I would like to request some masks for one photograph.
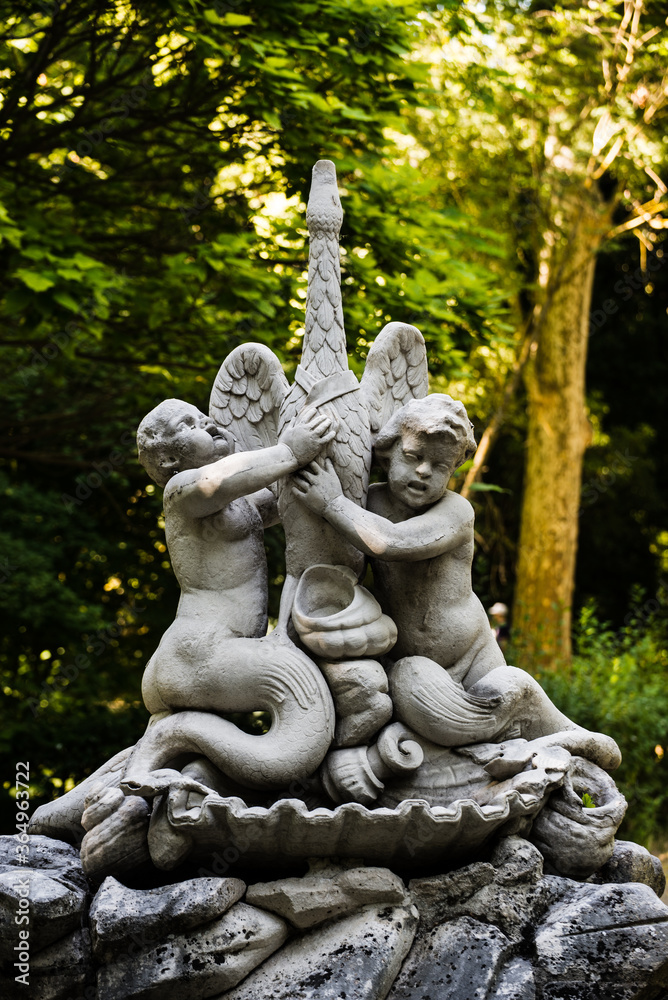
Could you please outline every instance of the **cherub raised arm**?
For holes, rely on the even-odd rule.
[[[262,528],[277,521],[276,500],[266,487],[313,459],[335,434],[330,418],[309,410],[298,423],[284,431],[274,446],[237,453],[233,436],[191,405],[180,400],[166,400],[143,419],[138,432],[139,458],[153,479],[164,488],[165,535],[181,594],[176,616],[146,668],[142,688],[144,702],[151,713],[177,713],[153,722],[129,759],[122,784],[126,791],[158,791],[163,765],[184,752],[201,752],[230,777],[250,787],[274,787],[315,769],[332,741],[333,711],[327,686],[312,661],[286,640],[280,647],[267,636],[267,571]],[[247,712],[261,709],[271,712],[272,726],[266,737],[250,736],[212,713]],[[174,771],[163,774],[166,784],[174,779]]]
[[[330,462],[316,463],[294,476],[294,494],[370,558],[377,595],[384,610],[397,624],[398,638],[391,655],[396,661],[389,671],[391,693],[397,716],[421,735],[445,747],[522,737],[531,740],[544,737],[591,758],[605,768],[619,764],[619,750],[611,738],[579,728],[553,705],[536,681],[527,672],[507,665],[471,583],[474,536],[474,510],[468,501],[447,488],[452,473],[476,450],[472,427],[463,404],[439,393],[421,399],[411,400],[388,421],[376,440],[376,457],[387,473],[387,482],[370,486],[367,510],[361,510],[345,498]]]

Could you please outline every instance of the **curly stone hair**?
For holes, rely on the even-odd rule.
[[[455,469],[472,457],[476,450],[476,445],[473,426],[462,403],[453,399],[449,395],[435,393],[421,399],[412,399],[394,414],[380,432],[376,441],[375,450],[376,457],[380,459],[387,458],[396,441],[407,431],[417,434],[431,434],[446,435],[459,444]]]
[[[157,485],[164,487],[175,472],[179,471],[177,457],[169,455],[164,430],[168,423],[177,416],[187,404],[182,400],[172,398],[163,401],[143,418],[137,430],[138,459],[150,477]]]

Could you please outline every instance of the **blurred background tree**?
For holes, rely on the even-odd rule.
[[[15,760],[31,759],[34,804],[71,786],[141,734],[147,717],[139,696],[142,669],[173,616],[178,596],[164,542],[160,495],[135,461],[134,432],[142,416],[161,399],[178,395],[205,409],[216,369],[230,350],[246,340],[265,342],[280,356],[291,379],[301,350],[307,254],[304,214],[312,164],[321,156],[335,160],[345,213],[342,240],[343,296],[352,366],[359,374],[373,337],[390,318],[411,321],[426,334],[433,389],[464,398],[486,445],[465,486],[478,512],[477,589],[485,602],[513,597],[527,434],[536,452],[534,391],[549,310],[568,289],[559,263],[580,223],[574,205],[583,190],[604,217],[589,317],[583,267],[572,276],[590,340],[587,407],[594,440],[585,457],[581,500],[577,455],[563,460],[544,491],[567,485],[569,530],[581,523],[574,601],[580,607],[595,595],[604,618],[639,635],[652,614],[652,654],[639,642],[631,685],[661,670],[662,568],[666,559],[664,421],[666,281],[657,203],[633,230],[627,224],[663,185],[666,145],[643,120],[653,104],[663,33],[644,39],[632,18],[622,30],[636,38],[628,78],[607,97],[600,61],[626,14],[603,4],[533,12],[524,5],[409,4],[385,0],[162,2],[96,0],[0,2],[3,160],[0,169],[0,307],[5,375],[0,450],[0,599],[4,620],[0,662],[4,698],[0,750],[8,789]],[[538,614],[547,634],[565,635],[561,587],[572,587],[574,566],[554,562],[538,596],[561,615]],[[668,744],[668,724],[659,711],[645,729],[634,761],[649,758],[654,784],[665,771],[653,747]],[[284,571],[280,528],[267,533],[271,614],[275,614]],[[621,146],[607,165],[605,156],[642,121],[630,158]],[[602,121],[614,128],[595,156],[590,149]],[[641,14],[659,28],[659,5]],[[639,721],[632,713],[620,728],[629,734]]]
[[[525,459],[513,615],[514,648],[523,665],[552,666],[571,658],[571,615],[581,503],[580,491],[584,453],[593,439],[596,418],[587,412],[585,371],[590,334],[607,325],[629,296],[614,283],[592,307],[596,260],[604,246],[613,252],[624,233],[633,232],[638,241],[645,293],[656,290],[648,270],[661,271],[666,186],[660,176],[665,167],[668,35],[663,6],[635,0],[620,4],[592,0],[588,3],[540,4],[466,5],[433,18],[429,39],[436,107],[410,112],[422,144],[432,154],[423,166],[438,179],[440,197],[450,199],[486,226],[506,233],[507,271],[500,276],[515,307],[515,349],[506,381],[462,490],[466,495],[477,481],[512,398],[523,383],[526,401]],[[583,503],[591,503],[592,493],[585,489]]]

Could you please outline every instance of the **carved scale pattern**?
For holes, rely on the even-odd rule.
[[[334,164],[329,161],[320,161],[314,166],[312,187],[307,210],[307,223],[310,235],[309,258],[309,278],[307,294],[305,331],[301,367],[309,381],[317,383],[330,376],[349,371],[340,286],[339,244],[338,239],[343,215],[338,193]],[[319,410],[339,421],[337,434],[326,450],[338,473],[345,495],[360,505],[365,504],[371,460],[371,439],[368,413],[362,392],[358,390],[346,393],[319,405]],[[279,431],[293,423],[307,401],[308,389],[301,385],[299,373],[283,402],[279,416]],[[279,491],[279,510],[286,530],[288,571],[302,572],[306,565],[291,566],[292,556],[298,551],[306,553],[308,546],[291,546],[292,517],[291,512],[293,498],[287,489]],[[340,555],[332,561],[350,563],[346,545],[327,523],[318,518],[315,529],[331,543],[331,551]],[[303,533],[306,527],[302,507],[294,513],[295,530]],[[323,547],[316,544],[311,551],[323,551]],[[360,558],[358,553],[353,559],[356,568]]]

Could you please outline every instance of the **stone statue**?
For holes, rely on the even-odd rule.
[[[152,478],[164,488],[165,532],[174,570],[182,591],[175,621],[163,637],[143,676],[142,692],[145,705],[153,716],[146,737],[132,754],[125,769],[123,788],[154,793],[181,776],[172,770],[162,771],[162,765],[173,759],[175,752],[201,752],[230,776],[248,787],[276,787],[313,771],[313,761],[323,757],[332,740],[333,711],[326,684],[310,659],[286,638],[280,643],[267,635],[267,572],[262,529],[278,521],[275,496],[266,487],[312,459],[335,435],[328,416],[307,410],[304,421],[283,430],[277,445],[249,452],[235,452],[235,438],[187,403],[167,399],[142,420],[138,433],[139,457]],[[271,731],[260,740],[210,712],[248,712],[261,709],[271,712]]]
[[[307,782],[296,796],[332,810],[354,802],[366,807],[416,798],[439,808],[455,807],[446,835],[449,843],[463,833],[460,802],[499,803],[504,822],[520,805],[519,789],[533,787],[530,814],[537,814],[568,773],[572,753],[606,769],[617,767],[620,752],[611,738],[583,730],[561,714],[530,675],[506,664],[472,588],[473,508],[446,487],[453,471],[476,450],[472,427],[462,404],[440,394],[427,396],[426,349],[420,331],[403,323],[388,323],[371,347],[361,384],[348,368],[341,299],[338,237],[342,216],[333,164],[323,160],[315,165],[307,218],[311,240],[303,355],[292,387],[273,353],[258,343],[240,346],[224,361],[212,388],[209,417],[181,400],[165,400],[142,421],[138,433],[139,458],[153,479],[163,487],[167,544],[182,592],[177,615],[145,670],[142,691],[151,718],[144,737],[62,801],[42,810],[41,823],[80,822],[92,827],[85,840],[89,857],[104,856],[104,832],[132,807],[121,796],[163,797],[153,812],[150,846],[154,862],[170,868],[197,846],[197,832],[221,822],[216,797],[235,796],[257,809],[257,790],[274,790],[264,805],[283,802],[296,781]],[[285,527],[287,576],[277,629],[267,636],[266,571],[261,531],[280,517]],[[268,711],[270,727],[260,738],[241,731],[225,714]],[[370,821],[361,830],[366,852],[387,858],[402,849],[378,838]],[[494,828],[490,812],[472,810],[468,824],[469,839],[489,836]],[[373,449],[388,481],[367,489]],[[373,569],[375,596],[359,583],[367,556]],[[332,828],[343,822],[348,842],[355,842],[345,808]],[[101,803],[84,814],[86,799],[97,802]]]
[[[367,509],[361,511],[346,498],[330,460],[317,461],[294,477],[294,494],[370,558],[380,605],[397,624],[398,638],[392,650],[389,685],[396,716],[421,735],[442,746],[460,746],[519,737],[563,746],[611,770],[620,764],[619,749],[611,738],[581,729],[555,708],[534,678],[524,671],[507,666],[482,606],[471,587],[474,512],[470,502],[446,488],[454,471],[476,451],[472,428],[464,407],[446,395],[437,394],[410,401],[395,414],[376,439],[375,455],[387,474],[387,482],[371,486]]]
[[[614,839],[627,805],[609,774],[621,761],[614,739],[582,728],[562,714],[528,673],[507,664],[471,584],[474,508],[447,486],[453,473],[476,449],[465,407],[444,394],[429,395],[425,343],[417,328],[389,322],[371,346],[361,384],[348,367],[340,290],[338,235],[342,218],[333,163],[321,161],[315,167],[307,217],[311,243],[302,361],[290,386],[276,357],[262,344],[240,345],[223,361],[212,390],[208,416],[182,400],[166,400],[145,417],[138,430],[139,461],[164,492],[166,543],[182,591],[177,613],[144,672],[142,694],[151,718],[140,742],[121,751],[72,791],[35,811],[30,827],[37,858],[32,873],[57,929],[43,932],[38,1000],[62,1000],[97,977],[96,1000],[127,1000],[131,997],[349,997],[353,1000],[406,1000],[410,997],[586,997],[578,982],[617,990],[627,1000],[668,981],[668,919],[656,896],[666,884],[647,852]],[[285,528],[287,573],[277,627],[267,635],[267,578],[262,529],[280,519]],[[309,873],[251,885],[222,875],[231,866],[279,866],[290,874],[309,861]],[[262,710],[269,714],[268,732],[250,736],[225,716]],[[374,456],[387,481],[368,486]],[[97,890],[92,906],[81,902],[87,877]],[[610,956],[622,947],[630,965],[621,971]],[[367,560],[373,573],[372,590],[360,584]],[[43,862],[49,844],[58,844],[51,869]],[[81,844],[81,864],[72,849],[49,837]],[[3,900],[14,876],[1,870]],[[137,959],[127,949],[131,937],[140,941]]]

